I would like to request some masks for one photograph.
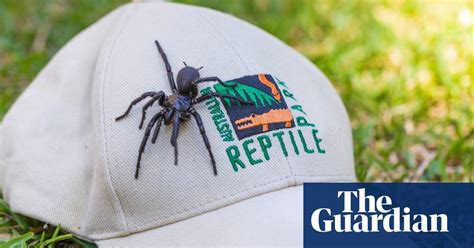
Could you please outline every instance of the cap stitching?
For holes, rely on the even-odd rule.
[[[240,191],[230,195],[226,195],[209,200],[199,204],[194,207],[164,216],[154,218],[147,222],[137,225],[134,221],[135,227],[144,226],[154,222],[171,218],[178,215],[196,210],[197,208],[204,207],[222,200],[242,194],[257,188],[287,179],[293,177],[294,179],[290,186],[296,186],[296,176],[313,177],[335,177],[337,176],[342,177],[346,176],[351,177],[354,175],[348,174],[337,174],[315,175],[305,175],[293,174],[291,167],[289,167],[291,175],[287,176],[251,187]],[[122,232],[114,232],[108,234],[123,233],[128,233],[126,221],[123,210],[122,203],[118,197],[117,190],[113,187],[113,183],[110,178],[108,161],[107,156],[107,150],[105,147],[106,157],[106,166],[109,182],[115,194],[114,196],[118,201],[120,208],[122,220],[125,225],[125,230]],[[210,21],[210,20],[199,12],[199,15],[218,33],[227,41],[227,45],[235,52],[241,61],[243,66],[249,71],[249,70],[241,55],[231,43],[231,40],[220,32],[217,29]],[[106,62],[106,66],[104,76],[102,83],[103,90],[102,93],[102,98],[104,98],[105,79],[108,71],[108,62],[114,48],[125,26],[129,22],[125,21],[114,42],[109,52]],[[106,228],[92,232],[91,234],[103,233]],[[187,217],[180,220],[164,224],[166,225],[181,221],[191,217]],[[105,146],[107,147],[107,137],[104,135]],[[104,106],[102,106],[103,116],[105,112]],[[104,118],[102,122],[104,130],[105,130]],[[129,206],[132,216],[134,216],[133,211]],[[213,210],[206,210],[199,214],[211,211]],[[262,193],[251,197],[254,197],[263,194]],[[144,230],[152,229],[150,227]],[[164,226],[163,224],[156,227]],[[124,202],[127,202],[126,198]],[[272,192],[269,191],[265,193]],[[240,202],[240,200],[235,202]],[[226,205],[233,204],[230,203]]]
[[[155,218],[148,222],[141,224],[145,225],[153,222],[157,220],[160,220],[169,218],[184,213],[189,212],[196,209],[197,208],[209,205],[209,204],[226,199],[230,197],[245,193],[253,189],[261,187],[270,184],[281,181],[290,177],[291,176],[286,176],[265,183],[259,184],[249,188],[234,193],[230,195],[225,195],[221,197],[217,197],[215,198],[199,204],[189,209],[185,209],[181,211],[171,214],[157,218]]]
[[[133,10],[137,7],[135,6],[137,5],[131,4],[132,6],[128,12],[127,16],[123,15],[125,18],[116,36],[113,41],[111,46],[108,52],[106,59],[104,63],[105,65],[103,77],[101,82],[102,90],[101,94],[102,106],[102,125],[104,142],[105,164],[105,170],[107,183],[109,184],[113,192],[113,196],[117,201],[119,208],[119,212],[121,220],[122,225],[125,230],[127,229],[127,223],[123,209],[123,207],[119,197],[117,191],[114,186],[110,176],[108,154],[107,146],[108,142],[106,133],[105,122],[105,106],[104,102],[105,96],[104,97],[105,87],[105,83],[108,72],[109,66],[109,61],[112,55],[112,51],[113,51],[116,45],[119,38],[124,30],[126,25],[131,18],[130,18],[134,12]],[[99,230],[101,233],[106,228]],[[114,208],[113,208],[115,213],[115,206]],[[96,233],[96,231],[91,233]]]
[[[298,175],[295,175],[291,166],[291,164],[288,158],[286,158],[287,163],[289,170],[290,173],[293,180],[292,181],[292,185],[296,185],[296,176]]]
[[[248,67],[242,57],[242,56],[234,46],[232,45],[231,40],[231,39],[217,29],[213,23],[205,16],[200,13],[199,14],[200,16],[208,22],[209,26],[210,26],[217,32],[226,40],[228,45],[237,55],[247,70],[248,73],[250,73],[250,71]],[[296,185],[296,176],[293,171],[291,167],[291,164],[288,158],[286,160],[290,175],[293,177],[292,184],[292,185]]]
[[[210,27],[214,30],[214,34],[219,34],[214,36],[217,36],[215,37],[222,36],[225,40],[227,42],[222,42],[226,44],[230,47],[230,49],[234,51],[242,63],[242,65],[246,68],[247,72],[251,72],[243,59],[241,55],[233,45],[232,47],[231,40],[228,38],[214,26],[210,20],[199,12],[197,12],[198,15],[208,23]],[[128,199],[125,198],[123,202],[123,203],[127,205],[132,217],[133,221],[132,221],[134,226],[136,227],[140,226],[135,221],[135,215],[133,210],[130,206]],[[202,8],[203,10],[208,11],[208,9],[204,8]],[[292,185],[294,185],[295,180],[294,179]],[[292,172],[289,173],[293,174]],[[119,198],[118,195],[117,198]],[[141,3],[136,3],[139,4]],[[120,204],[120,199],[119,202]]]
[[[342,173],[340,174],[334,174],[312,175],[305,175],[301,174],[290,175],[274,180],[265,183],[259,184],[249,188],[237,192],[232,194],[219,197],[213,199],[199,204],[194,207],[189,209],[185,209],[176,213],[171,214],[157,218],[152,219],[149,221],[142,224],[141,226],[144,226],[159,220],[168,219],[177,215],[189,212],[194,210],[200,207],[203,207],[222,200],[245,193],[254,189],[287,179],[294,176],[313,177],[335,177],[337,176],[342,178],[344,176],[352,177],[351,174]],[[181,220],[173,222],[158,226],[156,228],[166,225],[175,223],[191,217],[186,217]],[[248,198],[249,199],[263,194],[272,192],[274,191],[267,191],[269,192],[261,193]],[[99,231],[92,232],[92,234],[98,233],[103,230],[97,230]],[[196,215],[212,211],[213,210],[208,210]],[[232,205],[230,203],[224,206]],[[152,229],[153,228],[148,228],[144,230]],[[290,186],[296,186],[295,184]],[[139,232],[138,230],[133,232]],[[236,201],[239,202],[241,201]]]
[[[307,175],[298,175],[294,174],[296,175],[288,175],[284,177],[264,183],[256,185],[252,187],[242,190],[230,195],[225,195],[222,197],[218,197],[203,203],[198,204],[197,206],[190,209],[185,209],[179,212],[172,214],[171,214],[157,218],[155,218],[148,222],[141,224],[145,225],[153,222],[157,220],[160,220],[169,218],[184,213],[194,210],[199,207],[206,206],[212,203],[219,201],[241,194],[245,193],[256,188],[258,188],[264,186],[287,179],[294,176],[302,176],[307,177]],[[352,176],[348,174],[332,174],[328,175],[313,175],[318,177],[325,176]],[[292,185],[290,186],[294,186],[296,185]],[[259,195],[254,195],[257,196]]]

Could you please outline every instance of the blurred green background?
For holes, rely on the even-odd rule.
[[[305,55],[327,75],[339,92],[351,117],[354,139],[357,178],[361,181],[455,181],[472,182],[474,178],[473,78],[474,32],[474,7],[472,1],[358,1],[346,0],[332,1],[292,0],[273,1],[269,0],[251,1],[186,0],[182,2],[205,6],[229,13],[246,20],[273,34]],[[36,0],[32,1],[1,0],[0,8],[0,118],[4,115],[15,99],[48,61],[69,39],[108,12],[126,1],[112,0]],[[49,231],[49,239],[54,232]]]

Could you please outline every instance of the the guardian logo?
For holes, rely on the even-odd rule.
[[[311,224],[313,229],[318,232],[349,232],[364,233],[385,231],[386,232],[449,232],[448,227],[448,216],[445,214],[433,214],[429,215],[421,214],[410,214],[410,207],[399,208],[401,207],[392,207],[392,199],[388,196],[384,195],[376,198],[374,195],[366,195],[365,188],[361,188],[356,191],[337,191],[337,197],[343,202],[343,209],[342,213],[335,214],[328,208],[320,208],[315,210],[311,216]],[[358,205],[357,209],[352,209],[352,202],[358,200]]]

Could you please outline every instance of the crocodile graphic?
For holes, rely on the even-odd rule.
[[[269,125],[275,123],[285,123],[285,128],[290,128],[292,124],[293,116],[288,108],[283,108],[281,109],[271,109],[270,111],[257,115],[255,114],[239,119],[234,122],[237,126],[238,130],[248,129],[249,128],[262,126],[262,132],[267,132],[269,129]]]
[[[279,80],[270,74],[259,73],[254,75],[249,75],[225,81],[234,86],[230,87],[223,84],[217,83],[211,86],[215,92],[240,98],[248,102],[252,102],[252,104],[241,104],[240,102],[227,98],[221,99],[222,105],[225,109],[236,135],[239,140],[265,132],[286,128],[292,128],[295,124],[294,119],[286,102],[285,96],[279,87]]]

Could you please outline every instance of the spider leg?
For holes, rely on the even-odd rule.
[[[234,100],[235,100],[243,104],[247,104],[251,105],[254,103],[250,101],[246,101],[242,99],[229,94],[223,94],[215,92],[214,92],[204,95],[203,95],[197,98],[193,101],[193,104],[199,103],[204,101],[212,97],[228,98]]]
[[[174,164],[177,165],[178,163],[178,155],[177,140],[179,133],[179,132],[181,121],[180,113],[178,112],[177,111],[174,117],[173,130],[171,138],[171,144],[174,148],[174,153],[175,157]]]
[[[159,91],[153,96],[151,100],[150,100],[143,106],[142,111],[142,117],[140,122],[139,129],[142,129],[144,121],[146,117],[146,110],[154,104],[154,102],[158,100],[160,105],[162,105],[164,98],[165,95],[163,91]]]
[[[152,144],[155,144],[161,127],[164,116],[163,114],[157,121],[157,127],[156,125],[154,132],[153,131],[152,141],[151,139]]]
[[[164,62],[166,68],[167,74],[169,81],[170,86],[173,93],[177,92],[176,84],[175,83],[173,73],[171,67],[169,63],[166,55],[162,48],[157,40],[155,40],[155,43],[160,54]]]
[[[190,112],[194,117],[198,126],[202,137],[205,144],[207,150],[208,150],[212,165],[213,169],[214,175],[217,175],[217,171],[216,164],[211,148],[210,143],[206,134],[204,126],[201,118],[198,112],[192,107],[190,108]]]
[[[191,84],[196,85],[200,83],[207,82],[216,81],[223,85],[227,87],[235,87],[236,85],[236,83],[230,83],[222,81],[221,79],[215,76],[211,76],[213,77],[208,77],[200,78],[196,80]]]
[[[115,119],[117,121],[121,120],[123,118],[128,115],[132,107],[147,97],[155,96],[156,92],[147,92],[145,93],[144,93],[139,97],[132,101],[127,109],[124,114],[123,114]]]
[[[136,166],[135,179],[137,179],[138,178],[141,160],[142,155],[144,152],[146,145],[147,142],[150,135],[151,130],[159,118],[161,122],[161,116],[163,115],[163,111],[160,111],[159,113],[154,116],[153,117],[148,124],[143,138],[139,149],[139,154]]]

